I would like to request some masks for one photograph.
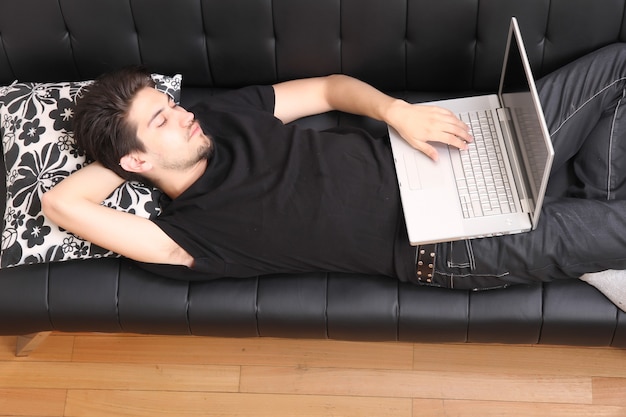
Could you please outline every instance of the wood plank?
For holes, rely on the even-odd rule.
[[[626,382],[624,361],[626,350],[559,346],[523,346],[517,345],[369,343],[316,340],[236,339],[121,334],[109,335],[84,333],[72,334],[53,333],[29,358],[14,357],[15,337],[0,337],[0,416],[33,417],[86,416],[234,416],[365,416],[436,417],[451,416],[485,417],[583,416],[626,416]]]
[[[474,401],[441,400],[436,402],[431,400],[414,400],[413,407],[413,416],[444,417],[622,417],[626,415],[626,408],[622,407],[581,405],[559,404],[541,404],[504,402]]]
[[[46,389],[15,389],[0,389],[0,415],[5,416],[59,417],[64,415],[66,392],[65,390]]]
[[[313,367],[318,366],[329,366],[353,368],[405,369],[411,369],[413,365],[413,345],[404,343],[374,343],[321,340],[307,340],[260,338],[238,339],[181,336],[175,337],[151,336],[126,338],[99,336],[76,337],[74,352],[74,361],[99,362],[158,363],[240,365],[287,365]]]
[[[457,371],[470,372],[483,372],[490,370],[500,373],[532,374],[543,373],[548,368],[553,375],[617,376],[626,377],[626,350],[611,348],[596,348],[557,346],[537,346],[460,344],[439,345],[415,344],[414,370],[425,370],[452,369]]]
[[[593,404],[620,406],[626,408],[626,378],[593,378]]]
[[[540,375],[528,375],[464,373],[437,371],[360,370],[323,368],[303,368],[243,366],[241,376],[241,392],[288,394],[343,395],[351,396],[447,399],[471,399],[497,401],[538,402],[553,402],[577,404],[592,404],[592,390],[591,377],[548,377]]]
[[[413,401],[413,417],[450,417],[446,412],[445,406],[446,400],[436,399],[417,399]]]
[[[237,417],[241,416],[270,417],[292,417],[296,416],[321,417],[335,416],[350,417],[411,417],[412,409],[411,400],[402,399],[348,397],[303,395],[208,394],[204,393],[172,392],[99,391],[69,391],[65,416],[72,417],[155,417],[166,416],[189,417]]]
[[[240,368],[235,366],[184,365],[156,364],[84,363],[50,362],[34,363],[0,362],[0,388],[23,389],[29,388],[71,389],[135,389],[140,386],[142,390],[170,390],[236,392],[239,387]]]

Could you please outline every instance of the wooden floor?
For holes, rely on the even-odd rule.
[[[148,417],[251,416],[356,416],[397,417],[512,416],[527,417],[626,416],[626,350],[603,348],[479,345],[434,345],[399,343],[373,343],[264,339],[231,339],[82,334],[77,335],[53,334],[29,358],[14,357],[16,337],[0,337],[0,416],[58,416],[95,417],[144,416]]]

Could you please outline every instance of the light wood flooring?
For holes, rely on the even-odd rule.
[[[443,417],[466,416],[565,417],[626,416],[626,349],[540,346],[385,343],[362,343],[316,340],[238,339],[54,333],[28,358],[14,357],[16,337],[0,337],[0,416],[144,417],[267,416]]]

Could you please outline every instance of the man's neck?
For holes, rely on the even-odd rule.
[[[160,180],[154,181],[155,185],[169,197],[174,200],[183,193],[201,177],[206,170],[208,163],[207,159],[203,159],[188,170],[180,171],[167,171],[160,174]]]

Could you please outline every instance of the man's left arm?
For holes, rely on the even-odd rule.
[[[275,95],[275,116],[286,123],[307,116],[334,110],[371,117],[384,122],[395,128],[407,142],[433,159],[437,160],[437,151],[427,142],[442,142],[464,150],[472,139],[468,132],[468,127],[450,111],[436,106],[413,105],[385,94],[368,84],[354,78],[343,75],[331,75],[331,76],[290,81],[274,85]]]

